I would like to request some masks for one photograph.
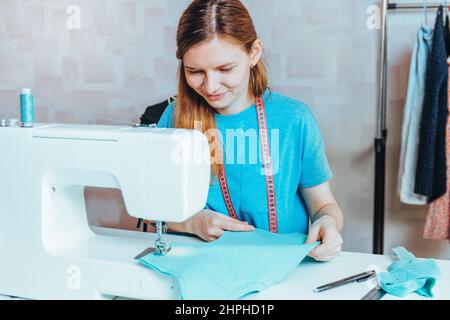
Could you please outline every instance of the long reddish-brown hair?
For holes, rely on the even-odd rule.
[[[212,40],[216,36],[242,46],[249,54],[254,42],[258,37],[252,20],[245,6],[238,0],[194,0],[184,12],[180,19],[177,32],[177,57],[180,61],[178,73],[178,96],[174,114],[174,128],[199,129],[208,137],[210,148],[212,177],[217,176],[219,165],[223,160],[222,152],[217,134],[213,108],[198,94],[188,85],[185,74],[183,59],[186,52],[195,45]],[[258,63],[250,70],[249,89],[248,96],[255,97],[262,95],[267,87],[267,73],[264,63],[261,58]],[[199,122],[202,128],[198,128]]]

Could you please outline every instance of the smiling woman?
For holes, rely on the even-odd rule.
[[[208,132],[212,149],[212,171],[215,175],[219,170],[218,164],[223,161],[221,149],[218,145],[219,138],[212,129],[216,128],[214,116],[214,112],[226,115],[237,114],[254,103],[256,96],[261,96],[267,87],[267,75],[264,63],[261,59],[262,51],[262,43],[258,38],[251,17],[240,1],[194,1],[185,11],[180,19],[177,34],[177,57],[180,61],[178,91],[178,105],[174,113],[175,127],[195,129],[193,119],[201,122],[203,132]]]
[[[237,231],[252,231],[256,228],[278,233],[309,233],[307,243],[322,242],[310,255],[319,260],[329,260],[337,256],[341,248],[342,240],[340,233],[343,223],[343,215],[332,194],[328,182],[332,175],[326,158],[324,144],[316,120],[308,107],[303,103],[270,90],[265,66],[262,60],[263,44],[258,37],[252,20],[247,10],[239,0],[194,0],[184,12],[180,20],[177,33],[177,56],[179,63],[178,100],[167,107],[157,126],[200,130],[209,138],[212,179],[205,208],[185,222],[168,224],[173,231],[192,233],[209,242],[221,237],[226,230]],[[255,164],[234,159],[243,154],[245,159],[258,159]],[[253,130],[255,134],[245,134],[238,144],[234,144],[236,138]]]
[[[253,43],[251,53],[249,55],[238,46],[232,44],[218,36],[215,36],[207,45],[203,44],[197,45],[191,48],[185,55],[183,61],[184,68],[187,84],[197,92],[201,96],[219,113],[225,115],[229,115],[236,114],[242,111],[244,105],[247,107],[254,103],[254,97],[247,94],[250,75],[251,71],[250,67],[258,62],[262,53],[262,46],[261,41],[257,40]]]

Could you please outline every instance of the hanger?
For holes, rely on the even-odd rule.
[[[444,18],[448,13],[448,1],[446,0],[441,0],[441,6],[442,4],[444,11],[443,9]]]
[[[443,16],[444,18],[444,27],[448,28],[447,24],[447,21],[449,13],[449,7],[448,0],[442,0],[442,1],[444,8]],[[448,33],[448,30],[447,31]]]
[[[423,5],[424,24],[427,25],[428,25],[428,0],[424,0]],[[448,0],[441,0],[441,5],[442,5],[444,9],[443,16],[444,20],[443,22],[445,25],[445,18],[448,13],[449,9]]]
[[[423,20],[425,25],[428,25],[428,0],[424,0],[423,5],[423,10],[424,20]]]
[[[172,103],[172,102],[177,100],[176,97],[177,96],[170,96],[167,100],[168,104]]]

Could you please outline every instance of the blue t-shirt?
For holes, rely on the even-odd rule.
[[[263,96],[274,175],[278,228],[278,233],[289,233],[293,232],[308,233],[309,218],[306,206],[301,193],[301,188],[310,188],[328,181],[332,175],[325,153],[324,143],[314,116],[308,107],[303,103],[272,91],[266,90]],[[254,104],[238,114],[228,115],[215,114],[216,125],[221,134],[222,146],[224,151],[225,171],[232,203],[239,219],[247,221],[258,229],[269,230],[266,182],[261,160],[260,139],[257,118],[256,105]],[[227,215],[228,211],[224,201],[219,182],[216,178],[209,188],[207,203],[205,208]],[[173,128],[173,115],[175,102],[168,106],[158,123],[158,127],[165,128]]]

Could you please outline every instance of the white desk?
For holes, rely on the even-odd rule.
[[[318,293],[313,292],[314,288],[333,281],[371,269],[383,272],[393,262],[394,256],[377,255],[357,253],[343,252],[341,255],[332,261],[319,263],[310,259],[303,261],[297,269],[286,279],[282,282],[248,298],[249,299],[274,300],[282,299],[291,300],[316,300],[320,299],[331,300],[360,300],[375,284],[374,280],[360,283],[353,283]],[[400,299],[415,300],[433,299],[450,300],[450,261],[442,260],[436,260],[441,271],[441,276],[433,289],[434,298],[424,298],[415,293],[403,298],[397,297],[387,294],[383,298],[383,300],[396,300]]]
[[[358,300],[362,298],[375,284],[373,280],[360,283],[353,283],[326,291],[319,293],[313,292],[314,288],[327,283],[352,275],[366,271],[370,269],[374,269],[378,272],[386,271],[388,266],[393,262],[394,256],[388,256],[346,252],[342,252],[340,256],[329,262],[317,262],[308,257],[299,266],[289,277],[282,282],[259,293],[246,297],[246,299],[275,300],[317,300],[321,299],[330,300],[340,299]],[[441,271],[441,276],[438,280],[436,285],[433,289],[434,299],[450,300],[450,261],[436,260]],[[119,230],[95,228],[101,234],[110,234],[128,236],[132,235],[140,238],[153,239],[156,235],[147,233]],[[386,294],[382,299],[431,299],[429,298],[424,298],[414,293],[404,298],[399,298]],[[165,235],[169,241],[174,241],[181,240],[179,236],[171,235]],[[194,238],[181,237],[183,241],[199,241]],[[2,296],[0,291],[0,299],[11,299],[6,296]],[[130,257],[134,256],[130,251]],[[149,269],[148,272],[155,272]]]

